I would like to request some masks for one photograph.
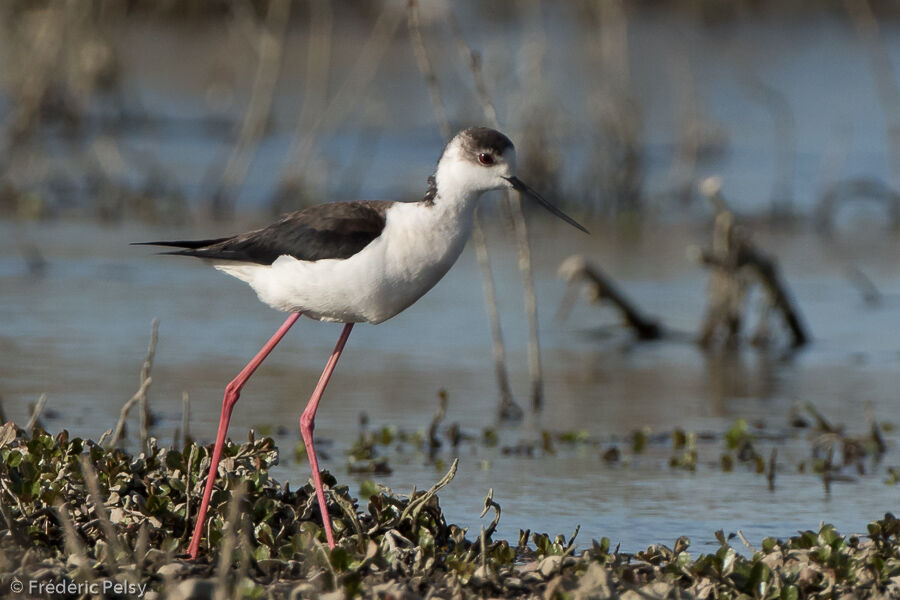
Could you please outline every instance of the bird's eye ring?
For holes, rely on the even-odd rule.
[[[487,166],[494,165],[494,159],[492,155],[488,153],[478,153],[478,159],[481,164]]]

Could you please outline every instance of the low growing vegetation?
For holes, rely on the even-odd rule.
[[[195,444],[165,449],[151,439],[148,451],[135,456],[61,433],[54,436],[36,427],[31,434],[10,423],[0,428],[0,509],[0,589],[42,584],[82,584],[66,597],[94,597],[90,583],[121,586],[103,589],[106,597],[185,598],[239,597],[262,598],[422,597],[659,598],[782,598],[898,597],[900,593],[900,520],[889,514],[869,525],[867,537],[842,536],[829,525],[785,539],[764,538],[759,548],[733,546],[724,533],[716,532],[721,547],[711,554],[692,554],[688,538],[678,538],[671,547],[657,543],[636,554],[620,553],[607,539],[586,541],[523,531],[515,541],[493,539],[493,526],[474,533],[445,521],[436,493],[454,477],[456,462],[433,488],[403,496],[381,486],[368,486],[369,499],[356,499],[328,473],[325,477],[339,547],[330,552],[322,531],[311,485],[293,491],[268,476],[279,455],[271,438],[251,439],[242,445],[227,443],[218,487],[214,493],[202,556],[195,562],[184,559],[191,523],[209,460],[209,448]],[[488,496],[486,511],[496,503]]]

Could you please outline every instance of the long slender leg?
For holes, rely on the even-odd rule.
[[[313,440],[313,434],[315,415],[324,390],[328,383],[352,329],[354,323],[347,323],[344,328],[309,401],[300,418],[300,428],[311,469],[325,532],[329,547],[333,549],[335,545],[330,517],[327,508]]]
[[[239,398],[241,390],[250,377],[302,314],[297,312],[291,314],[259,352],[226,387],[216,441],[211,461],[210,469],[195,526],[189,550],[190,558],[195,559],[198,553],[209,502],[224,444],[228,426],[234,406]]]

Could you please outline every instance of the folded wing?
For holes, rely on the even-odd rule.
[[[145,242],[140,244],[175,247],[183,249],[163,254],[192,256],[209,259],[245,262],[269,265],[280,256],[289,255],[300,260],[310,261],[349,258],[360,251],[380,235],[385,226],[387,209],[394,203],[390,202],[371,201],[367,202],[343,202],[322,204],[288,214],[270,226],[231,237],[205,240],[167,241]]]

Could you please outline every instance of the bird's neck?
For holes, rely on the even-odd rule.
[[[455,214],[461,217],[470,217],[474,212],[479,198],[482,194],[482,190],[471,187],[467,182],[467,178],[461,177],[454,172],[455,163],[448,164],[441,160],[434,174],[429,179],[429,187],[425,197],[429,200],[442,212]]]

